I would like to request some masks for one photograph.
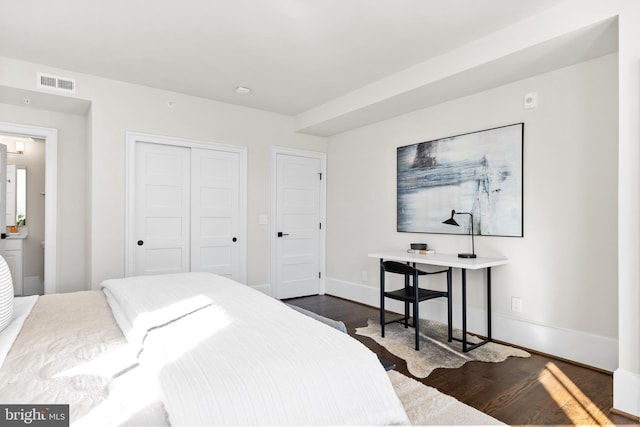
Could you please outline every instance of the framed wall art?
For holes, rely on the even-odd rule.
[[[523,152],[524,122],[410,145],[397,148],[397,228],[398,232],[469,234],[471,229],[470,219],[460,221],[460,227],[452,227],[442,222],[451,216],[451,211],[472,213],[474,223],[473,230],[476,235],[523,237]]]

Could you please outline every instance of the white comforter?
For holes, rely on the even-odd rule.
[[[140,365],[158,375],[163,401],[172,425],[322,425],[347,424],[376,425],[409,423],[404,410],[375,354],[353,338],[291,309],[284,304],[246,286],[210,273],[188,273],[173,275],[137,277],[105,281],[103,285],[115,316],[129,342],[139,347]]]

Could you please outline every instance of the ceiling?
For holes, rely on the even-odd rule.
[[[21,60],[197,96],[294,116],[399,72],[517,22],[558,4],[561,0],[161,0],[67,0],[62,2],[47,0],[0,0],[0,55]],[[233,91],[239,85],[253,89],[249,95],[239,95]]]

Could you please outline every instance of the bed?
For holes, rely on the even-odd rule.
[[[79,426],[114,425],[380,425],[409,424],[408,419],[387,375],[375,354],[351,337],[247,286],[210,273],[186,273],[160,276],[143,276],[105,281],[99,290],[16,299],[12,322],[0,334],[0,404],[69,404],[71,424]]]

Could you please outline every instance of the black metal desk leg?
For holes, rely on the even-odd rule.
[[[449,267],[447,274],[447,283],[448,303],[447,301],[448,307],[447,306],[448,314],[448,342],[452,342],[452,330],[453,326],[452,317],[453,302],[452,289],[452,267]]]
[[[462,285],[462,336],[463,352],[467,352],[467,313],[466,290],[466,269],[462,267],[461,271]]]
[[[466,273],[465,269],[462,269],[462,312],[463,322],[462,339],[459,340],[463,343],[463,352],[468,352],[491,341],[492,340],[491,329],[491,269],[489,266],[487,269],[487,338],[477,343],[470,344],[467,342],[466,301]]]
[[[491,317],[491,267],[487,267],[487,342],[492,340]]]
[[[380,259],[380,314],[381,336],[385,338],[385,306],[384,302],[385,280],[385,273],[383,265],[383,259]]]

